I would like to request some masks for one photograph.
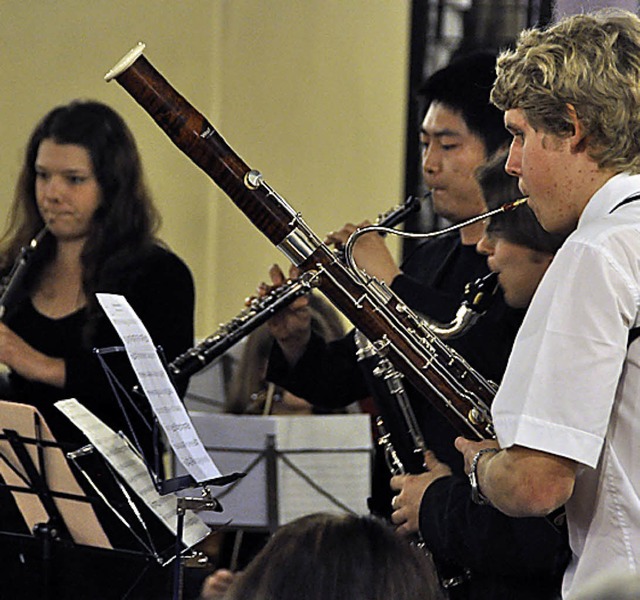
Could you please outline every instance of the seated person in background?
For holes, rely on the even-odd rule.
[[[160,219],[144,183],[140,158],[131,132],[118,114],[102,103],[75,101],[50,111],[38,124],[30,136],[9,217],[9,227],[0,242],[0,267],[7,274],[23,248],[46,226],[47,231],[30,258],[23,285],[6,311],[0,324],[0,362],[8,366],[11,400],[37,407],[59,442],[79,446],[87,442],[77,428],[52,405],[58,400],[74,396],[110,428],[131,434],[108,380],[93,349],[123,344],[97,302],[95,292],[123,293],[147,327],[155,343],[161,345],[168,360],[189,348],[193,342],[194,286],[188,267],[154,236]],[[108,355],[105,359],[127,390],[133,389],[135,378],[124,353]],[[132,424],[148,460],[152,460],[152,436],[136,414],[131,414]]]
[[[492,507],[478,505],[472,502],[468,479],[461,474],[453,474],[448,466],[438,461],[432,452],[425,460],[429,471],[416,475],[400,475],[392,478],[391,487],[399,494],[394,498],[392,520],[402,534],[414,534],[419,531],[430,550],[449,556],[468,556],[466,563],[480,569],[484,559],[494,561],[497,546],[504,547],[499,556],[512,556],[513,562],[525,560],[519,549],[535,543],[542,523],[537,519],[520,520],[521,529],[513,530],[508,527],[510,520]],[[542,229],[530,208],[525,205],[491,217],[478,244],[478,251],[486,255],[489,268],[496,273],[507,304],[514,308],[527,308],[539,283],[566,236],[549,233]],[[516,180],[505,172],[504,167],[508,152],[499,153],[478,171],[478,178],[485,196],[488,209],[492,210],[520,196]],[[557,547],[558,565],[556,582],[559,586],[561,573],[568,556],[568,546],[565,542]],[[505,559],[500,566],[505,582],[510,576],[510,565]],[[529,566],[532,581],[540,567],[532,561]],[[435,517],[443,510],[451,517],[446,521]],[[532,586],[533,599],[540,590]]]
[[[439,600],[435,575],[429,571],[429,564],[421,551],[393,533],[392,529],[384,522],[367,517],[318,513],[302,517],[280,528],[244,572],[237,576],[231,587],[223,597],[228,600]],[[201,596],[203,600],[209,600],[222,597],[214,595],[205,587]]]
[[[269,355],[275,341],[266,324],[258,328],[247,337],[243,350],[228,387],[224,412],[239,414],[310,414],[318,411],[305,400],[265,380]],[[323,339],[329,342],[344,336],[344,327],[335,309],[322,297],[313,293],[308,296],[309,315],[312,330]]]

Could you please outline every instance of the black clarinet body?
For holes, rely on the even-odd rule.
[[[0,296],[0,320],[6,318],[7,313],[13,308],[17,300],[24,291],[24,280],[33,257],[40,246],[41,242],[48,230],[45,227],[37,233],[27,246],[22,247],[9,273],[4,279]]]

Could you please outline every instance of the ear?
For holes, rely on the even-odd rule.
[[[567,103],[567,113],[573,125],[573,134],[566,139],[569,143],[571,150],[576,153],[585,151],[587,147],[587,136],[583,126],[575,108],[572,104]]]

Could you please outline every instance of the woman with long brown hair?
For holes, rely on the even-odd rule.
[[[0,265],[7,273],[22,249],[45,226],[47,231],[32,257],[18,298],[6,310],[0,329],[0,361],[9,367],[10,399],[38,407],[59,441],[79,441],[79,434],[53,406],[54,401],[73,396],[114,429],[132,433],[94,349],[122,345],[95,298],[96,291],[124,294],[169,361],[193,344],[194,283],[186,265],[156,238],[159,219],[144,181],[140,157],[133,136],[122,118],[104,103],[77,100],[49,111],[30,135],[9,218],[8,230],[0,241]],[[128,391],[135,382],[123,351],[103,358]],[[148,447],[151,435],[135,414],[131,424]]]

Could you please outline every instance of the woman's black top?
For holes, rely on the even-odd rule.
[[[66,385],[62,388],[28,380],[14,372],[9,375],[13,400],[37,407],[59,442],[82,443],[84,439],[78,430],[53,405],[58,399],[75,398],[114,430],[127,432],[127,422],[94,349],[122,346],[122,342],[107,317],[100,313],[87,331],[88,311],[87,307],[57,320],[39,314],[28,297],[8,315],[7,326],[37,350],[49,356],[64,359],[66,370]],[[100,292],[123,294],[147,328],[154,343],[161,348],[168,362],[193,345],[194,327],[194,285],[190,270],[179,257],[160,246],[155,246],[132,267],[115,289],[104,289]],[[105,361],[128,392],[134,389],[136,379],[125,352],[103,354]],[[133,399],[148,416],[147,401],[133,393]],[[143,438],[149,437],[144,427],[134,416],[135,427]]]

